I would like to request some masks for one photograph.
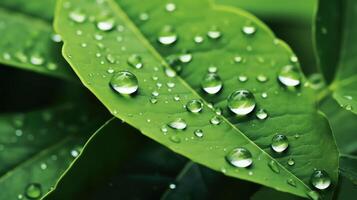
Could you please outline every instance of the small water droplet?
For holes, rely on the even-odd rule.
[[[131,66],[137,69],[141,69],[143,66],[143,64],[141,56],[140,56],[136,54],[133,54],[129,56],[127,60],[127,63]]]
[[[197,129],[194,131],[194,135],[199,138],[202,138],[204,135],[203,131],[201,129]]]
[[[289,158],[289,161],[288,159],[287,163],[289,166],[293,166],[295,163],[294,159],[293,158]]]
[[[235,63],[240,63],[244,60],[243,59],[241,56],[237,55],[236,56],[235,55],[233,59]]]
[[[211,27],[211,29],[207,32],[207,36],[212,39],[219,39],[222,35],[219,29],[215,26]]]
[[[112,18],[107,18],[109,19],[102,20],[97,22],[97,28],[102,31],[109,31],[113,29],[115,25],[115,20]]]
[[[171,77],[171,78],[176,76],[177,75],[176,71],[170,68],[166,67],[165,68],[164,70],[167,77]]]
[[[279,134],[275,135],[272,139],[272,141],[271,146],[274,151],[280,153],[284,151],[288,148],[289,144],[288,139],[285,135]]]
[[[263,83],[268,81],[268,77],[264,75],[258,75],[257,78],[258,81]]]
[[[242,32],[246,35],[252,35],[256,33],[256,27],[252,26],[245,26],[242,28]]]
[[[47,169],[47,164],[45,163],[41,163],[40,168],[43,170]]]
[[[202,88],[206,93],[210,94],[214,94],[218,93],[221,89],[223,85],[221,78],[215,73],[208,73],[204,78],[201,83]]]
[[[244,75],[240,75],[239,77],[238,75],[238,80],[241,82],[246,82],[248,79],[248,77]]]
[[[256,116],[258,119],[263,120],[267,118],[268,116],[267,112],[263,109],[259,109],[261,110],[257,111]]]
[[[323,170],[315,170],[311,176],[311,182],[314,187],[320,190],[323,190],[328,188],[331,184],[331,180],[328,174]]]
[[[176,5],[173,3],[167,3],[165,7],[166,11],[171,12],[175,11],[176,9]]]
[[[309,199],[315,200],[319,200],[320,198],[320,196],[318,192],[312,190],[307,193],[307,195],[311,198]]]
[[[38,183],[32,183],[28,184],[25,190],[25,194],[27,198],[32,199],[39,199],[42,195],[42,186]]]
[[[268,96],[269,95],[265,92],[264,91],[261,95],[262,98],[266,99]]]
[[[176,143],[180,143],[181,141],[180,137],[179,137],[175,135],[169,137],[170,141]]]
[[[60,35],[58,34],[52,34],[51,38],[53,42],[58,43],[62,41],[62,39]]]
[[[71,11],[69,14],[69,18],[73,21],[79,23],[83,23],[86,19],[87,18],[85,14],[82,12],[78,10],[73,10],[75,11]]]
[[[216,73],[218,70],[219,69],[215,66],[211,66],[208,68],[208,72],[211,73]]]
[[[161,128],[161,133],[162,131],[165,135],[168,131],[168,129],[166,125],[163,125]]]
[[[192,58],[192,54],[190,53],[186,53],[182,54],[179,56],[179,60],[183,63],[187,63],[191,62]]]
[[[81,152],[82,148],[81,146],[77,146],[75,147],[70,151],[70,155],[74,158],[78,157]]]
[[[199,36],[195,36],[194,38],[194,42],[197,44],[199,44],[203,42],[204,40],[204,38],[203,37],[198,35]]]
[[[276,161],[274,160],[270,160],[268,163],[269,168],[274,172],[276,173],[280,173],[280,169]]]
[[[287,65],[283,67],[279,73],[278,78],[278,79],[283,85],[288,86],[296,86],[300,84],[300,74],[297,68],[291,65]]]
[[[187,101],[186,108],[187,110],[192,113],[198,113],[202,110],[203,106],[203,104],[201,100],[192,100],[188,102]]]
[[[135,93],[138,89],[138,81],[135,75],[130,72],[126,71],[120,71],[113,75],[113,76],[110,81],[110,86],[116,91],[121,94],[131,94]]]
[[[178,118],[174,120],[168,124],[168,126],[174,129],[179,130],[184,130],[187,126],[187,124],[185,120],[181,118]]]
[[[30,60],[31,64],[36,65],[40,65],[44,64],[45,61],[43,57],[38,54],[33,54],[32,56],[31,54]]]
[[[169,26],[164,26],[164,28],[160,31],[158,39],[159,43],[161,43],[163,45],[170,45],[176,42],[178,38],[177,34],[174,31],[173,27]]]
[[[248,149],[241,147],[237,147],[239,148],[235,148],[229,152],[226,156],[226,160],[232,165],[236,167],[243,168],[245,168],[251,165],[253,161],[252,159],[252,155]]]
[[[296,187],[296,183],[293,179],[289,178],[287,181],[288,184],[294,187]]]
[[[220,116],[215,116],[210,119],[210,123],[213,125],[219,125],[221,122],[222,121]]]
[[[228,102],[228,106],[231,111],[236,114],[242,116],[246,115],[250,113],[254,110],[255,106],[256,105],[254,96],[250,91],[246,90],[238,90],[232,93],[231,93],[227,100]]]
[[[290,58],[290,61],[293,63],[297,63],[298,61],[298,59],[296,55],[292,55]]]

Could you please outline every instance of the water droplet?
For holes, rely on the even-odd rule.
[[[112,18],[107,18],[109,19],[102,20],[97,22],[97,28],[102,31],[109,31],[113,29],[115,25],[115,20]]]
[[[293,63],[297,63],[298,61],[298,59],[296,55],[292,55],[290,58],[290,61]]]
[[[233,59],[235,63],[240,63],[244,60],[243,59],[241,56],[237,55],[236,57],[235,55]]]
[[[250,113],[254,110],[255,106],[256,105],[254,96],[250,91],[246,90],[238,90],[232,93],[231,93],[227,100],[228,102],[228,106],[231,111],[236,114],[242,116],[246,115]]]
[[[25,190],[25,194],[27,198],[32,199],[39,199],[42,195],[42,188],[40,184],[38,183],[31,183],[29,184],[28,184]]]
[[[17,199],[19,200],[23,199],[23,195],[22,194],[18,194]]]
[[[221,78],[215,73],[208,73],[204,78],[201,83],[202,88],[206,93],[210,94],[214,94],[218,93],[221,89],[223,85]]]
[[[295,163],[294,159],[293,158],[289,158],[289,161],[288,159],[287,163],[289,166],[293,166]]]
[[[74,10],[76,11],[71,11],[69,14],[69,18],[75,22],[79,23],[83,23],[86,19],[87,18],[85,14],[82,12],[78,10]]]
[[[203,104],[201,100],[192,100],[188,102],[187,101],[186,108],[189,112],[195,113],[199,113],[202,109],[203,107]]]
[[[268,96],[269,95],[265,92],[264,91],[261,95],[262,98],[266,99]]]
[[[268,81],[268,77],[264,75],[258,75],[257,78],[258,81],[263,83]]]
[[[296,86],[300,84],[300,74],[297,68],[291,65],[287,65],[283,67],[279,73],[278,78],[280,82],[286,86]]]
[[[208,72],[211,73],[216,73],[218,70],[219,69],[215,66],[211,66],[208,68]]]
[[[58,43],[62,41],[62,39],[60,35],[58,34],[53,34],[51,37],[52,41]]]
[[[114,56],[111,54],[107,54],[106,59],[109,63],[114,64],[116,60]]]
[[[205,39],[201,36],[195,36],[194,38],[194,42],[198,44],[202,43],[204,40]]]
[[[258,119],[263,120],[267,118],[268,116],[267,112],[263,109],[259,109],[261,110],[257,111],[256,116]]]
[[[183,63],[187,63],[191,62],[192,58],[192,54],[188,53],[183,53],[185,54],[182,54],[179,56],[179,60]]]
[[[31,54],[30,60],[31,64],[36,65],[42,65],[44,62],[45,61],[43,57],[38,54],[33,54],[32,56]]]
[[[181,140],[178,136],[174,135],[169,137],[170,141],[174,142],[175,143],[180,143],[181,141]]]
[[[210,119],[210,123],[214,125],[219,125],[221,122],[222,121],[220,116],[215,116]]]
[[[272,141],[271,146],[274,151],[280,153],[286,150],[288,147],[289,146],[288,139],[285,135],[279,134],[275,135],[272,139]]]
[[[251,165],[253,161],[252,159],[252,155],[248,149],[242,147],[238,147],[230,151],[226,156],[226,160],[232,165],[236,167],[243,168],[245,168]]]
[[[116,91],[121,94],[132,94],[137,91],[138,87],[138,81],[135,75],[130,72],[126,71],[120,71],[113,75],[113,76],[110,81],[110,86]]]
[[[222,35],[218,28],[215,26],[211,27],[211,29],[207,32],[207,36],[212,39],[217,39],[221,37]]]
[[[316,73],[315,74],[311,74],[308,78],[309,84],[310,87],[315,90],[319,90],[323,88],[325,85],[324,79],[322,75],[323,74]]]
[[[168,129],[166,125],[163,125],[161,128],[161,133],[162,131],[165,135],[168,131]]]
[[[181,118],[178,118],[174,120],[168,124],[168,126],[174,129],[179,130],[184,130],[187,126],[187,124],[185,120]]]
[[[177,75],[176,71],[170,68],[166,67],[165,68],[164,70],[167,77],[171,77],[171,78],[176,76]]]
[[[176,9],[176,5],[173,3],[167,3],[165,7],[166,11],[171,12],[175,11]]]
[[[238,76],[238,80],[241,82],[246,82],[248,79],[248,77],[243,75],[239,75],[241,76]]]
[[[256,33],[256,27],[252,26],[245,26],[242,28],[242,32],[246,35],[252,35]]]
[[[82,147],[81,146],[77,146],[75,147],[70,151],[70,155],[74,158],[78,157],[82,149]]]
[[[274,172],[276,173],[280,173],[280,169],[279,166],[275,160],[270,160],[268,163],[269,168]]]
[[[318,192],[312,190],[308,192],[307,195],[313,200],[319,200],[320,198],[320,196]]]
[[[197,129],[194,131],[194,135],[199,138],[202,138],[204,135],[203,131],[201,129]]]
[[[142,60],[141,56],[140,56],[136,54],[133,54],[129,56],[127,60],[127,63],[131,66],[137,69],[141,69],[143,66]]]
[[[331,182],[331,180],[328,174],[323,170],[315,170],[311,176],[311,182],[314,187],[320,190],[322,190],[326,189],[330,186]]]
[[[178,38],[177,34],[175,33],[173,28],[170,26],[166,26],[160,31],[159,35],[158,40],[161,44],[166,45],[170,45],[176,42]]]
[[[296,183],[293,179],[289,178],[287,181],[288,184],[294,187],[296,187]]]
[[[40,168],[43,170],[47,169],[47,164],[45,163],[41,163]]]

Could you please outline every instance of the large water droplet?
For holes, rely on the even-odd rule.
[[[107,18],[109,19],[102,20],[97,22],[97,28],[102,31],[109,31],[113,29],[115,25],[115,20],[112,18]]]
[[[275,135],[272,139],[272,141],[271,146],[274,151],[280,153],[286,150],[288,147],[289,146],[288,139],[285,135],[279,134]]]
[[[86,19],[86,15],[82,12],[78,10],[74,10],[76,11],[71,11],[69,14],[69,18],[75,22],[79,23],[83,23]]]
[[[178,118],[174,120],[168,124],[168,126],[174,129],[179,130],[184,130],[187,126],[187,124],[185,120],[181,118]]]
[[[189,112],[196,113],[200,112],[202,110],[203,106],[203,104],[201,100],[193,100],[189,101],[186,105],[186,108]]]
[[[27,198],[32,199],[39,199],[41,197],[42,193],[42,188],[40,184],[38,183],[32,183],[28,184],[25,190],[25,194]]]
[[[236,167],[243,168],[245,168],[251,165],[253,161],[252,160],[252,155],[248,149],[242,147],[238,147],[230,151],[226,156],[226,160],[232,165]]]
[[[256,105],[254,96],[250,91],[246,90],[238,90],[234,92],[228,97],[228,106],[231,111],[236,114],[242,116],[246,115],[253,111]]]
[[[311,182],[314,187],[321,190],[327,189],[330,185],[331,184],[331,180],[328,174],[323,170],[315,170],[311,177]]]
[[[160,31],[159,35],[158,40],[161,44],[166,45],[170,45],[176,42],[178,38],[177,34],[175,33],[173,28],[170,26],[166,26]]]
[[[279,81],[286,86],[296,86],[300,84],[300,79],[301,77],[299,72],[297,68],[291,65],[287,65],[283,67],[279,73],[278,78]]]
[[[129,56],[127,60],[127,63],[131,66],[137,69],[139,69],[143,67],[142,59],[141,56],[140,56],[136,54],[133,54]]]
[[[137,91],[138,87],[138,81],[135,75],[130,72],[126,71],[120,71],[113,75],[113,76],[111,80],[110,81],[110,86],[116,91],[121,94],[132,94]]]
[[[202,88],[206,93],[210,94],[214,94],[218,93],[221,89],[223,85],[221,78],[215,73],[208,73],[204,78],[201,83]]]

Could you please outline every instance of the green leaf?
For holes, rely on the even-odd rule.
[[[335,79],[329,88],[333,91],[333,96],[342,107],[356,114],[357,112],[357,74],[356,76],[357,64],[357,49],[354,44],[356,39],[357,29],[355,21],[357,14],[356,8],[357,2],[353,0],[347,0],[323,1],[321,0],[319,5],[319,11],[317,15],[317,21],[315,25],[315,33],[318,58],[320,62],[320,66],[327,80],[330,81],[335,77]]]
[[[355,132],[357,129],[357,124],[355,123],[357,120],[357,116],[354,114],[340,107],[336,101],[332,97],[328,97],[330,98],[325,99],[320,106],[320,109],[326,114],[328,119],[337,143],[338,148],[340,153],[347,154],[357,153],[357,142],[355,138]]]
[[[334,186],[337,182],[338,156],[336,147],[327,121],[316,109],[312,90],[304,86],[305,80],[301,74],[301,86],[296,88],[287,88],[277,82],[277,74],[284,65],[299,65],[290,61],[294,54],[284,43],[276,39],[270,30],[256,18],[245,12],[231,7],[224,7],[204,1],[181,1],[176,3],[177,11],[167,12],[161,1],[151,1],[145,4],[135,1],[121,1],[117,4],[111,0],[98,3],[83,1],[60,1],[55,19],[55,28],[62,36],[64,41],[63,54],[82,81],[112,113],[138,129],[144,134],[196,162],[217,170],[223,171],[226,175],[247,180],[305,197],[310,190],[310,177],[315,168],[327,171],[331,178]],[[253,115],[239,118],[230,113],[226,106],[226,97],[236,89],[247,89],[253,92],[259,109],[264,108],[268,113],[268,120],[259,120]],[[109,85],[113,70],[117,73],[122,70],[128,70],[136,76],[139,82],[139,91],[131,96],[117,94]],[[217,67],[219,75],[224,82],[223,90],[215,95],[205,95],[199,84],[207,72],[207,68],[212,65]],[[231,166],[224,157],[235,147],[244,147],[253,154],[253,164],[250,168],[239,169]],[[172,77],[172,73],[166,73],[171,69],[162,57],[180,55],[186,50],[193,55],[192,62],[181,63],[182,71],[179,76]],[[279,154],[274,152],[269,146],[275,133],[283,133],[288,137],[290,146],[286,153]],[[172,25],[179,40],[172,46],[160,45],[157,41],[158,35],[167,24]],[[187,112],[184,106],[188,100],[201,99],[204,103],[202,111],[196,114]],[[166,125],[178,119],[183,119],[187,124],[186,130],[175,130]],[[133,54],[140,55],[144,66],[137,65],[139,70],[127,63],[128,57],[133,62]],[[252,25],[258,29],[254,35],[243,35],[241,28],[246,25]],[[217,30],[210,32],[211,38],[206,37],[207,31],[217,27],[222,35],[217,40],[213,38]],[[216,111],[206,102],[212,102],[216,108],[222,108],[222,116],[217,116]],[[203,138],[194,137],[194,131],[198,129],[202,129],[204,134]],[[246,75],[250,79],[244,83],[237,80],[237,75]],[[138,16],[145,11],[149,17],[149,21],[141,21]],[[204,38],[203,44],[195,44],[194,39],[198,34]],[[222,120],[219,125],[209,124],[215,116]],[[69,15],[78,14],[86,20],[72,20]],[[241,63],[234,63],[233,58],[238,54],[244,59]],[[265,82],[257,81],[257,76],[263,74],[269,79]],[[101,21],[106,25],[106,31],[96,28]],[[295,165],[290,167],[287,163],[290,157],[295,159]],[[333,187],[321,194],[328,197],[333,192]],[[276,164],[278,169],[269,166],[270,161]],[[260,97],[266,91],[269,98]],[[291,185],[286,182],[290,179],[296,183]],[[77,30],[84,32],[79,36],[75,34]],[[161,130],[164,125],[168,132]],[[113,19],[115,27],[110,25]],[[145,13],[140,19],[146,18]],[[155,90],[159,93],[157,98]]]
[[[70,165],[80,152],[81,147],[85,141],[93,127],[97,125],[100,120],[93,118],[89,120],[88,112],[75,108],[73,104],[67,104],[62,106],[27,113],[5,114],[0,115],[0,130],[1,134],[0,141],[0,158],[1,162],[0,171],[0,188],[1,190],[0,199],[12,199],[24,197],[30,198],[30,190],[40,189],[38,193],[32,195],[43,195],[50,190],[56,181]]]
[[[349,179],[356,185],[357,185],[357,168],[356,170],[357,162],[357,156],[348,155],[342,154],[340,157],[340,171],[343,175]]]
[[[1,1],[0,6],[0,30],[2,39],[0,41],[0,63],[10,66],[22,69],[70,80],[75,80],[73,73],[60,55],[59,57],[60,47],[58,35],[53,34],[51,22],[46,20],[41,17],[23,12],[16,11],[16,4],[19,8],[21,5],[18,0],[17,4],[12,3],[13,7],[7,6],[9,1]],[[33,8],[29,5],[41,5],[39,3],[27,3],[22,5],[28,5],[28,7]],[[42,10],[46,10],[44,6]]]

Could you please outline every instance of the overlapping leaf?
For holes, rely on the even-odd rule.
[[[337,152],[327,121],[316,111],[312,91],[307,87],[287,88],[277,83],[277,74],[284,65],[298,65],[290,60],[293,56],[292,52],[280,41],[257,19],[242,11],[228,7],[223,7],[204,1],[191,2],[181,1],[166,9],[161,1],[152,1],[144,5],[134,1],[118,1],[120,6],[110,1],[96,2],[84,1],[62,1],[58,6],[55,26],[65,42],[63,52],[67,60],[87,87],[97,96],[112,113],[138,128],[145,134],[175,151],[216,170],[221,170],[228,175],[256,182],[301,196],[306,196],[310,190],[309,179],[314,168],[326,170],[330,174],[334,185],[337,179]],[[245,118],[238,118],[230,113],[226,107],[226,97],[235,89],[246,89],[253,91],[258,107],[266,110],[269,116],[267,120],[259,120],[250,115]],[[113,91],[109,86],[113,71],[117,72],[127,70],[133,73],[139,81],[139,91],[131,97],[125,97]],[[229,165],[225,160],[226,153],[236,147],[244,147],[250,150],[253,155],[253,167],[246,169],[237,169]],[[224,82],[223,91],[215,95],[206,95],[201,91],[200,83],[210,65],[216,66],[219,75]],[[195,114],[187,112],[184,106],[188,100],[204,98],[206,102],[211,102],[224,113],[219,125],[210,124],[210,120],[218,114],[205,102],[201,113]],[[193,54],[192,61],[181,63],[182,70],[180,77],[167,73],[170,69],[157,51],[163,56],[187,54]],[[277,133],[284,133],[290,141],[289,151],[282,154],[276,154],[270,148],[271,138]],[[171,46],[157,44],[158,34],[165,25],[172,25],[171,29],[178,39],[175,45]],[[180,117],[188,124],[185,130],[180,131],[165,127],[161,133],[162,127]],[[138,69],[127,64],[127,59],[134,54],[140,56],[143,67]],[[252,26],[258,30],[255,34],[249,35],[242,34],[242,26]],[[80,13],[85,20],[74,20],[69,17],[73,12]],[[193,131],[202,128],[204,135],[203,139],[194,137]],[[276,163],[279,170],[272,171],[267,164],[272,161]],[[249,77],[247,82],[239,82],[236,78],[240,75]],[[267,76],[268,81],[256,81],[257,75]],[[238,55],[242,57],[242,62],[234,63],[233,58]],[[287,162],[291,156],[295,161],[295,166],[289,166]],[[218,37],[205,37],[208,31],[214,32]],[[203,39],[203,44],[193,42],[196,35],[196,41]],[[155,100],[151,99],[152,95],[157,96],[156,92],[160,94]],[[144,34],[145,38],[132,22],[136,24]],[[287,179],[292,179],[292,185],[287,184]],[[79,29],[82,35],[75,34]],[[200,12],[192,13],[199,8]],[[268,98],[263,97],[266,91]],[[304,83],[304,77],[299,80]]]

